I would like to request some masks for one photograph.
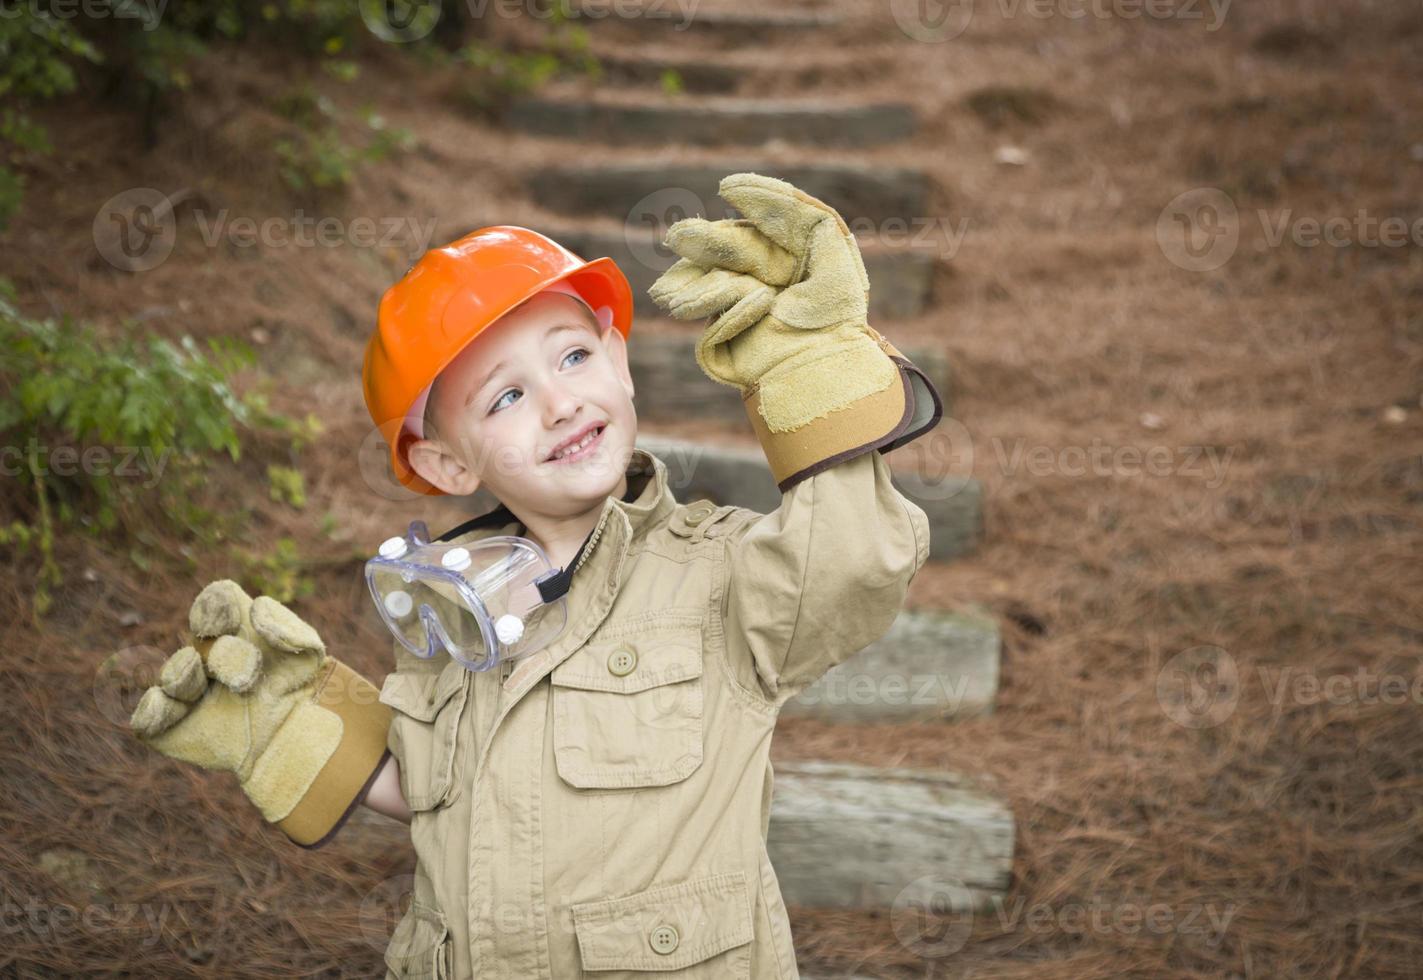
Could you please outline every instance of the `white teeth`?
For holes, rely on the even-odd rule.
[[[587,446],[598,435],[600,430],[596,429],[589,432],[580,442],[561,451],[554,455],[551,459],[558,459],[575,452]]]

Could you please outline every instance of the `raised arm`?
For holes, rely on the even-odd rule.
[[[888,630],[900,608],[910,581],[928,557],[929,529],[925,512],[895,489],[883,454],[929,431],[941,417],[941,400],[926,376],[867,322],[869,281],[854,236],[837,211],[786,182],[749,172],[724,177],[718,191],[746,217],[730,220],[684,219],[668,229],[667,244],[681,257],[648,291],[655,301],[681,320],[712,316],[697,344],[697,362],[712,379],[737,387],[784,499],[771,515],[745,514],[728,529],[724,614],[730,654],[745,687],[779,703]]]

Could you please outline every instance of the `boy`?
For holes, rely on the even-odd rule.
[[[388,976],[559,978],[648,970],[704,978],[798,977],[785,908],[764,846],[771,795],[770,741],[779,707],[828,669],[886,632],[929,548],[927,515],[895,490],[882,454],[932,428],[941,411],[934,387],[865,321],[868,281],[853,237],[837,212],[779,179],[734,173],[719,188],[745,219],[677,222],[667,235],[680,260],[651,287],[652,298],[679,319],[711,317],[695,353],[707,375],[738,388],[784,499],[774,514],[672,499],[663,463],[638,448],[625,341],[631,326],[631,291],[609,259],[586,263],[542,236],[510,225],[484,229],[428,254],[385,295],[364,370],[368,406],[389,434],[396,476],[421,492],[467,494],[486,484],[503,504],[440,537],[460,544],[506,533],[539,542],[569,583],[567,629],[551,646],[494,670],[474,673],[444,655],[424,660],[395,645],[396,663],[373,706],[366,683],[326,656],[313,630],[267,596],[249,601],[232,582],[214,583],[194,602],[192,629],[208,647],[179,651],[134,714],[134,728],[161,752],[235,772],[265,816],[303,846],[329,839],[357,801],[409,822],[418,861],[411,905],[387,947]],[[254,736],[237,751],[216,744],[241,716]],[[227,726],[193,722],[212,702],[228,714]]]

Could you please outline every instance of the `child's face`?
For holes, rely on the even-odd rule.
[[[637,423],[625,343],[617,328],[610,326],[602,337],[590,312],[571,295],[543,292],[497,321],[470,343],[440,374],[430,397],[437,438],[418,441],[409,452],[410,464],[430,482],[449,493],[469,494],[483,484],[512,510],[569,517],[598,506],[621,486],[634,444]],[[593,443],[569,458],[551,459],[553,450],[591,425],[600,430]]]

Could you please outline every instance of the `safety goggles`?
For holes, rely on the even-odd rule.
[[[567,615],[561,572],[553,567],[539,545],[526,538],[506,535],[485,538],[467,545],[430,540],[425,523],[413,521],[405,537],[391,537],[381,545],[378,556],[366,562],[366,579],[378,611],[395,638],[416,657],[432,658],[442,649],[470,671],[485,671],[500,663],[537,652],[556,640],[566,627]]]

